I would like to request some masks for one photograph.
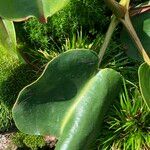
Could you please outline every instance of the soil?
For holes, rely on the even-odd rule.
[[[3,133],[5,134],[0,134],[0,150],[15,150],[18,148],[12,143],[11,138],[11,137],[13,133]]]

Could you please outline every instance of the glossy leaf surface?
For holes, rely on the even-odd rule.
[[[14,26],[12,21],[10,21],[0,18],[0,44],[6,49],[11,52],[13,52],[13,54],[17,56],[16,53],[16,36]]]
[[[139,69],[139,80],[140,88],[143,98],[144,99],[146,103],[149,108],[150,111],[150,66],[145,63],[141,65]]]
[[[76,96],[81,88],[88,79],[97,71],[98,65],[98,57],[94,52],[86,50],[72,50],[74,51],[69,51],[57,57],[48,64],[42,76],[36,81],[30,85],[26,87],[20,92],[17,102],[14,107],[13,114],[16,124],[20,130],[26,133],[33,134],[53,134],[58,136],[60,132],[62,122],[62,118],[66,112],[66,111],[74,101]]]
[[[137,34],[141,41],[144,48],[149,55],[150,53],[150,43],[149,45],[150,41],[150,14],[149,12],[145,12],[145,13],[137,15],[138,16],[134,16],[131,18],[132,20],[133,25],[137,33]],[[142,60],[142,58],[139,53],[134,43],[127,32],[124,29],[121,35],[121,39],[125,46],[125,49],[127,50],[127,54],[130,55],[128,56],[136,60]]]
[[[104,114],[108,109],[113,99],[119,94],[120,88],[121,79],[121,75],[115,71],[111,69],[103,69],[98,72],[98,59],[97,55],[93,52],[89,50],[73,50],[64,53],[57,57],[48,64],[45,70],[39,79],[30,85],[26,87],[21,91],[19,95],[16,103],[13,109],[13,117],[18,128],[23,132],[30,134],[53,135],[58,137],[59,139],[58,145],[56,149],[63,150],[74,150],[81,149],[82,145],[87,148],[94,143],[90,143],[99,135],[98,129],[99,131],[103,118]]]
[[[62,8],[67,4],[69,0],[0,0],[0,16],[6,19],[16,20],[18,21],[23,20],[29,17],[34,16],[38,18],[42,21],[45,22],[47,17],[50,16],[51,16],[56,12]]]
[[[100,134],[102,122],[103,122],[104,117],[113,101],[119,93],[121,88],[121,75],[115,71],[111,69],[106,68],[101,70],[86,83],[84,87],[79,93],[79,95],[76,100],[69,109],[64,117],[64,120],[61,129],[61,134],[58,143],[56,147],[56,150],[92,150],[95,145],[96,140]]]

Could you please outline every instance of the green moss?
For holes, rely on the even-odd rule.
[[[9,129],[13,123],[12,118],[11,111],[12,107],[15,102],[16,99],[19,92],[24,86],[28,84],[36,78],[35,73],[30,67],[24,64],[22,64],[15,58],[10,55],[6,50],[1,47],[0,48],[0,54],[1,52],[0,59],[0,132],[5,131]]]
[[[0,59],[0,130],[1,132],[6,130],[11,126],[12,122],[11,120],[12,120],[11,112],[7,106],[5,102],[8,100],[4,98],[3,92],[6,91],[7,91],[7,87],[3,88],[3,83],[6,82],[7,82],[8,77],[12,75],[13,74],[13,70],[19,66],[20,65],[18,61],[18,60],[14,59],[16,58],[11,57],[11,55],[1,47],[0,48],[0,54],[1,52]],[[10,94],[9,92],[8,95]],[[9,82],[8,84],[10,84]]]
[[[82,29],[84,35],[88,37],[88,40],[93,41],[98,34],[103,35],[105,34],[108,27],[110,17],[111,17],[112,13],[106,6],[106,5],[103,0],[71,0],[69,4],[64,8],[60,11],[53,15],[52,17],[48,18],[48,22],[47,24],[43,24],[39,22],[36,18],[31,18],[27,21],[23,23],[15,23],[16,30],[17,36],[17,40],[19,44],[23,45],[24,46],[20,49],[23,54],[23,55],[27,55],[28,62],[30,63],[34,63],[35,66],[39,64],[42,65],[46,63],[47,61],[39,51],[41,51],[51,53],[51,51],[60,52],[62,52],[62,47],[65,43],[68,38],[72,40],[73,35]],[[147,0],[132,0],[131,3],[136,4],[146,1]],[[118,33],[115,38],[118,39]]]
[[[18,60],[15,58],[11,56],[12,55],[7,52],[9,51],[7,51],[0,46],[0,54],[1,52],[0,59],[0,70],[1,68],[0,73],[1,71],[0,76],[0,85],[3,81],[7,80],[7,77],[11,75],[13,71],[13,69],[17,68],[20,64]]]
[[[29,135],[19,132],[15,133],[12,137],[12,140],[15,145],[20,148],[28,148],[32,150],[38,150],[38,148],[42,148],[45,147],[46,144],[42,136]]]
[[[36,149],[41,148],[45,146],[45,142],[43,138],[44,137],[38,136],[32,136],[28,135],[28,137],[27,135],[23,141],[27,147],[31,148],[33,150],[38,150]]]
[[[10,111],[6,105],[2,102],[0,100],[0,132],[7,131],[10,127],[12,124],[12,116]]]
[[[52,20],[53,26],[55,27],[57,35],[60,36],[61,36],[61,34],[66,35],[69,33],[71,33],[80,29],[81,26],[85,32],[92,32],[94,28],[95,31],[99,31],[103,32],[102,29],[103,31],[105,27],[108,22],[108,12],[105,5],[103,1],[96,0],[92,1],[94,0],[71,0],[70,4],[65,8],[61,11],[60,11],[51,18],[49,19]]]
[[[63,9],[49,18],[48,17],[48,22],[47,24],[43,24],[39,23],[37,19],[33,18],[30,19],[24,23],[16,23],[16,25],[17,35],[20,41],[28,47],[35,50],[38,55],[38,50],[49,51],[56,51],[61,52],[61,46],[66,43],[65,42],[66,38],[71,38],[73,34],[80,30],[82,27],[83,34],[87,35],[90,39],[93,39],[97,33],[103,33],[106,31],[109,17],[111,17],[107,14],[111,14],[106,7],[103,1],[95,0],[76,0],[71,0],[71,2]],[[22,32],[21,34],[19,33]]]
[[[26,134],[20,132],[16,132],[18,133],[13,134],[11,138],[13,143],[19,148],[24,147],[25,147],[25,145],[23,141],[25,138]]]
[[[15,59],[4,50],[1,49],[0,64],[1,71],[0,78],[0,100],[9,107],[11,108],[13,105],[19,92],[22,88],[28,84],[36,78],[36,72],[31,68],[27,65],[22,63]]]

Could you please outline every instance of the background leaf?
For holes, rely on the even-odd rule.
[[[69,0],[31,0],[4,0],[6,1],[0,0],[0,16],[6,19],[8,19],[20,21],[28,18],[29,17],[34,16],[38,18],[39,18],[40,21],[45,22],[47,17],[50,16],[51,16],[56,12],[65,6]]]
[[[131,18],[132,20],[133,25],[137,33],[137,34],[141,41],[143,46],[148,54],[150,54],[150,25],[149,26],[150,22],[150,13],[148,12],[144,12],[146,13],[136,15]],[[124,28],[121,34],[121,39],[124,44],[126,51],[127,49],[127,54],[130,55],[128,56],[136,60],[140,60],[141,62],[142,58],[139,53],[134,43],[131,39],[129,35],[125,30]]]
[[[146,103],[150,110],[150,66],[145,63],[141,65],[139,69],[139,80],[140,88],[143,98],[144,99]]]
[[[143,30],[150,38],[150,18],[144,21]]]
[[[6,49],[11,52],[13,52],[12,55],[13,53],[15,57],[17,57],[16,52],[16,36],[13,22],[11,21],[10,21],[0,18],[0,44]]]

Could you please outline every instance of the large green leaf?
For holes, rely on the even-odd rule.
[[[145,13],[138,15],[134,16],[131,18],[132,20],[133,25],[137,33],[137,34],[141,41],[144,48],[149,55],[150,53],[150,43],[149,45],[150,41],[150,14],[149,12],[145,12]],[[122,32],[121,37],[121,39],[125,46],[126,51],[127,49],[127,54],[132,58],[136,60],[142,60],[142,58],[139,53],[134,43],[127,32],[126,32],[125,28]]]
[[[48,64],[45,70],[39,79],[34,82],[30,85],[26,87],[21,91],[15,104],[13,110],[13,117],[18,128],[23,132],[30,134],[53,135],[57,136],[59,138],[58,147],[57,149],[68,150],[76,150],[81,149],[82,146],[87,147],[91,145],[91,141],[96,138],[99,134],[98,132],[103,119],[104,114],[108,109],[109,105],[115,97],[119,94],[121,78],[120,74],[115,71],[111,69],[103,69],[98,72],[98,59],[97,55],[93,52],[89,50],[73,50],[64,53],[57,57]]]
[[[91,150],[100,134],[102,122],[103,122],[104,116],[109,109],[110,105],[119,93],[120,89],[121,89],[120,84],[121,86],[121,78],[120,74],[113,70],[106,68],[108,69],[103,69],[100,71],[87,82],[84,87],[79,93],[75,101],[67,111],[65,117],[64,115],[63,122],[61,128],[60,136],[56,150]]]
[[[32,16],[36,16],[40,20],[44,22],[45,22],[47,17],[52,15],[59,10],[65,6],[69,0],[0,0],[0,16],[6,19],[17,20],[23,20],[27,18]]]
[[[16,53],[16,36],[14,26],[12,21],[10,21],[0,18],[0,43],[3,47],[11,52],[13,52],[14,55],[17,56]]]
[[[141,65],[139,69],[139,80],[140,88],[143,98],[144,99],[146,103],[150,110],[150,66],[145,63]]]
[[[86,81],[92,76],[97,69],[97,65],[98,59],[96,54],[90,51],[82,50],[72,50],[74,51],[69,51],[57,57],[48,64],[44,72],[40,78],[36,81],[23,89],[19,95],[17,102],[15,105],[13,110],[14,118],[19,129],[27,133],[32,134],[54,134],[59,135],[57,129],[60,129],[61,120],[60,119],[61,115],[66,111],[67,107],[72,103],[70,99],[73,99],[77,93],[77,90],[81,88]],[[56,129],[53,129],[54,125]],[[67,104],[66,106],[66,102],[68,102]],[[55,108],[55,113],[54,111]]]

